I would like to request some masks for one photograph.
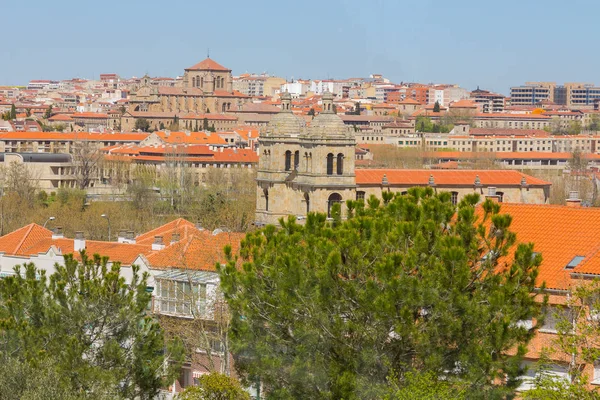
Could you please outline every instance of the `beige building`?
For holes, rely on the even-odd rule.
[[[461,170],[457,171],[429,170],[355,169],[355,135],[333,111],[333,95],[328,92],[323,95],[323,112],[314,118],[308,128],[304,120],[291,113],[291,96],[286,92],[282,97],[282,111],[273,117],[266,132],[259,139],[260,156],[257,179],[256,225],[276,224],[281,216],[294,215],[302,221],[310,211],[330,214],[332,205],[350,200],[369,198],[370,194],[380,197],[383,191],[404,192],[415,186],[429,186],[438,191],[448,191],[452,193],[452,200],[456,203],[467,193],[489,194],[501,201],[532,203],[546,203],[549,197],[550,183],[512,170]],[[440,146],[444,146],[444,140],[440,140]]]
[[[515,87],[511,87],[511,105],[535,105],[543,101],[547,101],[554,102],[555,98],[556,82],[526,82],[525,85]]]
[[[152,85],[150,77],[146,76],[142,78],[140,86],[131,95],[129,102],[129,112],[172,112],[176,114],[201,113],[225,113],[231,110],[239,110],[250,98],[242,93],[233,91],[233,81],[231,70],[223,66],[208,58],[184,71],[182,87],[158,86]]]

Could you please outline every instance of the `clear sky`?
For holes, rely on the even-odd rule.
[[[31,79],[98,78],[100,73],[117,73],[124,77],[139,76],[147,73],[153,76],[178,76],[186,68],[204,59],[210,47],[210,58],[233,70],[234,74],[249,72],[265,72],[288,78],[345,78],[380,73],[396,82],[404,81],[456,83],[468,89],[485,88],[508,94],[508,87],[532,80],[600,83],[600,52],[598,48],[600,4],[597,0],[519,0],[486,1],[380,0],[221,1],[179,0],[76,0],[0,0],[1,29],[0,62],[0,84],[25,84]]]

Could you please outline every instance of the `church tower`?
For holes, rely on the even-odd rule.
[[[280,216],[295,215],[301,220],[310,212],[320,212],[329,214],[333,204],[355,198],[355,141],[354,134],[335,113],[332,94],[326,91],[323,95],[323,111],[313,119],[309,127],[305,126],[304,120],[294,115],[291,110],[291,96],[287,93],[282,94],[282,110],[272,118],[266,133],[259,140],[260,157],[257,179],[257,198],[256,219],[257,225],[276,224]]]

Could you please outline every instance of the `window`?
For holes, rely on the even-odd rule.
[[[498,192],[497,190],[496,194],[498,202],[503,202],[503,198],[504,194],[503,192]]]
[[[291,156],[292,154],[290,150],[289,150],[285,152],[285,171],[290,171],[291,169]]]
[[[192,284],[186,281],[175,281],[164,279],[157,279],[156,282],[157,287],[156,306],[161,313],[171,314],[175,314],[191,316],[193,311],[204,313],[206,309],[206,286],[202,284]]]
[[[328,211],[327,213],[329,218],[331,218],[331,210],[334,204],[343,202],[342,201],[342,198],[340,194],[336,193],[334,193],[330,195],[328,201]]]
[[[334,156],[331,152],[327,155],[327,159],[326,170],[327,175],[333,175],[333,170]]]
[[[265,203],[265,211],[269,211],[269,194],[267,189],[264,189],[264,193]]]
[[[458,192],[453,192],[455,191],[451,192],[451,200],[452,204],[456,206],[458,203]]]
[[[357,191],[356,194],[356,200],[364,200],[365,198],[365,192],[363,191]]]
[[[299,161],[300,153],[299,151],[295,151],[294,156],[294,164],[293,166],[294,170],[298,170],[299,165]]]
[[[544,322],[540,330],[541,332],[552,333],[558,333],[557,324],[570,318],[571,312],[569,308],[558,306],[549,306],[546,311],[545,316]]]
[[[343,173],[343,163],[344,155],[341,153],[340,152],[337,156],[337,175],[342,175]]]
[[[586,257],[583,256],[576,256],[566,265],[565,269],[570,270],[570,269],[574,269],[577,265],[579,265],[582,260]]]

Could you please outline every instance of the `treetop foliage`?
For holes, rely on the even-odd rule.
[[[28,378],[24,374],[44,368],[47,375],[60,377],[55,386],[78,398],[128,398],[151,399],[158,393],[159,389],[171,383],[180,365],[181,352],[176,343],[165,343],[159,324],[146,313],[152,295],[146,291],[148,274],[140,275],[134,266],[131,282],[127,283],[120,273],[120,266],[117,262],[109,266],[107,258],[96,255],[91,259],[81,251],[81,261],[77,261],[72,254],[64,256],[64,265],[55,264],[56,272],[49,276],[33,264],[15,267],[15,274],[0,280],[0,354],[2,367],[10,372],[0,376],[0,398],[19,398],[30,386],[18,384]]]
[[[340,205],[335,205],[331,222],[324,214],[309,213],[305,225],[298,224],[293,217],[280,220],[281,227],[269,226],[248,234],[242,243],[239,257],[229,254],[230,262],[220,269],[222,289],[230,306],[232,315],[232,343],[240,372],[250,381],[260,378],[267,389],[267,398],[355,399],[380,398],[379,389],[392,390],[388,377],[394,374],[396,389],[407,387],[410,373],[430,373],[438,379],[467,382],[471,397],[500,398],[513,392],[518,383],[520,361],[534,332],[516,323],[539,315],[541,305],[533,299],[541,256],[533,254],[533,244],[518,244],[511,264],[499,263],[516,244],[516,235],[509,230],[511,217],[499,213],[500,205],[487,200],[482,205],[482,217],[476,211],[479,194],[466,195],[457,208],[452,205],[449,193],[436,193],[430,188],[413,188],[405,195],[384,193],[382,198],[347,202],[347,220],[340,219]]]

